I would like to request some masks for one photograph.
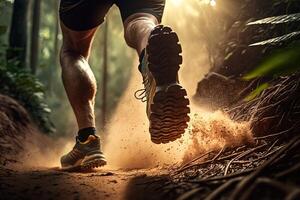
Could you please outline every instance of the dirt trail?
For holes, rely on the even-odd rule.
[[[66,199],[99,199],[103,200],[107,199],[111,200],[126,199],[161,199],[160,194],[157,194],[147,187],[147,181],[153,177],[164,175],[164,172],[158,169],[130,170],[118,170],[100,169],[87,173],[69,173],[61,171],[55,168],[49,169],[30,169],[19,171],[0,169],[0,177],[1,199]]]
[[[234,143],[238,144],[252,137],[246,125],[240,124],[233,122],[225,115],[220,112],[213,113],[202,111],[198,111],[193,105],[192,109],[197,115],[191,114],[192,122],[194,126],[189,129],[182,139],[170,144],[164,145],[156,145],[151,143],[147,130],[148,126],[145,114],[145,105],[136,101],[132,96],[132,91],[140,87],[140,83],[138,73],[133,72],[132,79],[129,84],[127,92],[122,98],[121,102],[110,122],[107,133],[108,137],[104,138],[104,152],[108,160],[109,166],[87,173],[70,173],[61,171],[57,168],[49,168],[55,166],[59,166],[59,160],[60,156],[69,151],[74,144],[74,139],[52,139],[40,134],[30,136],[28,142],[24,146],[24,152],[17,160],[22,162],[16,170],[11,170],[0,168],[0,199],[106,199],[110,200],[127,199],[141,199],[145,200],[150,199],[167,199],[162,193],[157,192],[157,188],[161,187],[164,179],[171,171],[164,170],[168,164],[173,166],[180,163],[184,160],[190,160],[201,153],[227,145]],[[139,168],[141,170],[125,170],[125,169]]]

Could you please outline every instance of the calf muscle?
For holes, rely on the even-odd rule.
[[[91,44],[93,37],[94,30],[77,33],[69,30],[62,25],[62,29],[64,37],[63,45],[61,51],[60,58],[62,70],[62,78],[65,89],[71,105],[74,111],[77,121],[79,128],[80,129],[88,127],[95,127],[94,107],[96,90],[97,90],[96,81],[92,71],[88,63],[88,58]]]

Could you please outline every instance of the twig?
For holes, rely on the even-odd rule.
[[[263,164],[255,171],[247,177],[242,180],[238,185],[236,190],[234,191],[230,197],[230,199],[235,200],[237,200],[240,195],[241,192],[245,190],[246,187],[254,181],[256,177],[266,170],[268,166],[280,159],[283,153],[289,149],[289,148],[294,147],[295,143],[296,145],[300,145],[299,144],[300,135],[289,142],[286,146],[276,153],[276,154]]]
[[[211,160],[214,161],[218,158],[219,158],[219,157],[226,148],[225,146],[219,151],[218,155],[217,153],[216,156]]]
[[[275,175],[275,177],[279,179],[292,173],[298,170],[300,170],[300,163],[296,164],[298,165],[293,166],[290,168],[286,170],[279,173],[280,174]]]
[[[178,200],[186,200],[193,196],[197,193],[203,189],[200,188],[197,188],[193,189],[183,194],[176,199]]]
[[[286,130],[285,130],[278,133],[268,135],[259,137],[256,137],[253,139],[258,140],[267,139],[267,138],[279,136],[284,134],[290,131],[290,129]]]
[[[273,154],[280,150],[283,146],[282,146],[278,148],[273,151],[268,153],[263,156],[260,157],[254,160],[247,160],[237,161],[233,161],[233,163],[239,163],[243,164],[248,163],[253,163],[268,157]]]
[[[192,163],[208,155],[214,151],[210,151],[206,153],[199,156],[195,158],[189,162],[180,167],[178,170],[179,171],[188,166]]]
[[[205,200],[213,200],[220,196],[221,194],[223,195],[226,191],[227,190],[234,186],[238,182],[242,179],[241,177],[237,177],[237,178],[232,179],[227,182],[219,187],[206,197]]]
[[[198,163],[188,166],[187,166],[176,171],[176,173],[180,173],[188,169],[193,167],[197,167],[207,164],[209,164],[213,162],[213,160],[209,160],[207,161],[203,161],[205,162]],[[236,153],[226,156],[220,158],[216,160],[215,159],[215,163],[217,160],[218,162],[221,161],[232,158],[233,157],[241,153],[238,153],[240,152]]]
[[[296,200],[300,199],[300,190],[298,190],[300,189],[296,190],[290,193],[286,198],[286,200]]]
[[[269,178],[259,178],[244,192],[242,194],[239,198],[239,200],[245,200],[249,199],[254,190],[262,185],[267,185],[277,189],[278,190],[280,190],[286,194],[287,193],[293,190],[289,187],[277,181],[273,180],[272,180]]]
[[[254,148],[242,153],[231,160],[230,160],[225,169],[224,176],[226,176],[228,172],[230,166],[233,161],[241,158],[253,152],[266,146],[268,144],[264,144],[259,146],[255,148]]]
[[[253,168],[251,169],[247,169],[242,171],[229,174],[225,176],[221,176],[208,178],[199,180],[190,181],[188,182],[195,183],[199,183],[197,184],[204,183],[218,181],[223,181],[233,178],[243,176],[248,174],[254,171],[255,169]]]

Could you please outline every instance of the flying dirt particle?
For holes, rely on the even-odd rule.
[[[197,114],[193,115],[192,121],[190,127],[191,127],[190,138],[190,143],[183,158],[183,162],[187,162],[196,156],[212,150],[219,150],[224,147],[233,147],[253,142],[253,138],[252,133],[250,129],[250,124],[246,122],[241,123],[233,121],[224,113],[220,111],[217,111],[212,113],[208,112],[202,112],[201,114]]]
[[[116,184],[117,182],[118,184],[117,180],[111,180],[108,182]]]

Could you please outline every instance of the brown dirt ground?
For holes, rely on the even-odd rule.
[[[72,173],[62,171],[57,168],[47,169],[28,169],[18,170],[4,169],[4,168],[0,170],[0,199],[6,200],[7,199],[62,199],[66,200],[71,199],[99,199],[103,200],[132,199],[163,199],[163,197],[155,191],[155,188],[147,187],[147,182],[154,180],[157,175],[161,177],[164,172],[158,169],[136,170],[118,170],[98,169],[90,172]],[[159,181],[156,185],[159,186]]]
[[[49,166],[40,162],[48,162],[48,159],[41,159],[37,156],[35,157],[36,152],[44,153],[48,148],[53,150],[53,142],[43,135],[38,133],[26,110],[18,102],[11,98],[0,94],[0,200],[27,199],[25,200],[37,199],[41,200],[48,199],[62,200],[77,199],[83,200],[88,199],[114,200],[123,199],[162,199],[159,194],[146,185],[148,180],[160,176],[164,173],[161,169],[120,170],[112,170],[107,167],[88,172],[75,173],[65,172],[58,169],[60,168],[35,168],[25,167],[24,163],[32,163],[39,162],[39,166]],[[30,138],[29,147],[37,147],[30,152],[21,154],[26,151],[25,138]]]

